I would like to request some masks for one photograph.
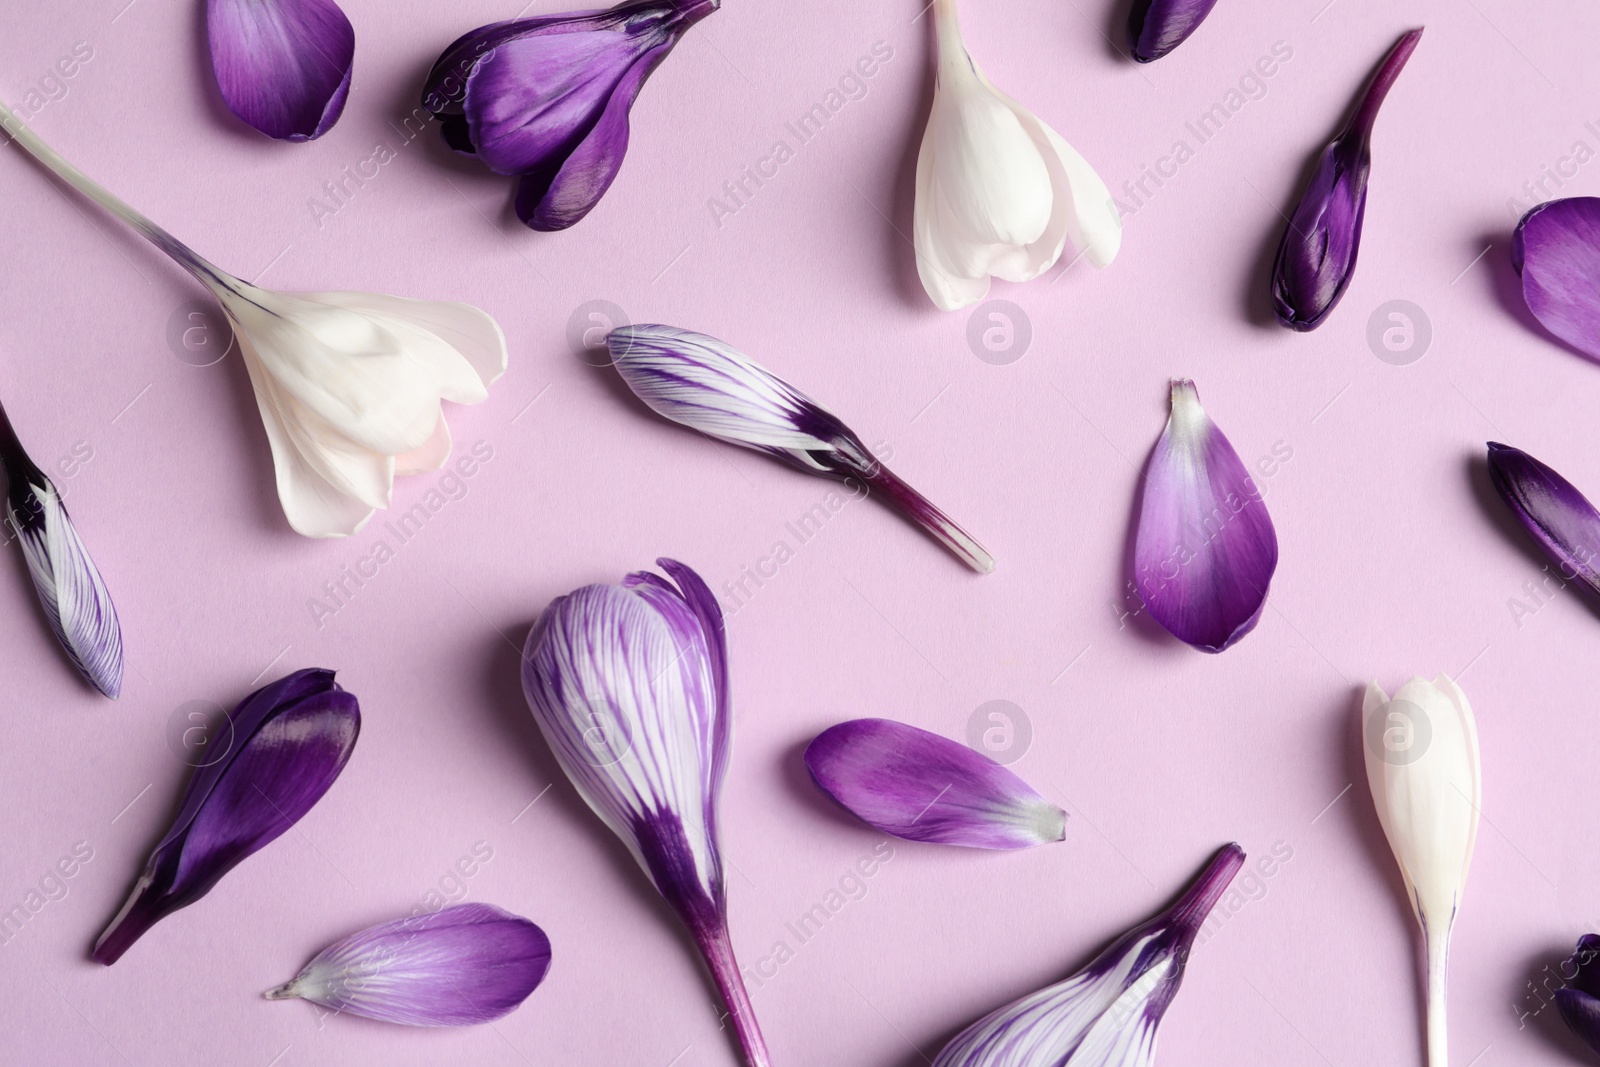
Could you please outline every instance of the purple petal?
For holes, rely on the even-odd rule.
[[[1136,0],[1129,14],[1128,33],[1130,51],[1135,61],[1147,63],[1165,56],[1188,38],[1211,11],[1217,0]]]
[[[1553,562],[1557,563],[1562,579],[1579,581],[1600,596],[1600,514],[1581,492],[1557,472],[1521,450],[1491,441],[1487,447],[1491,482],[1512,513]]]
[[[1015,774],[982,753],[934,733],[891,720],[872,718],[841,722],[818,735],[806,749],[804,760],[817,785],[864,822],[886,833],[910,840],[988,849],[1017,849],[1064,840],[1066,815]]]
[[[334,1010],[394,1023],[418,1026],[458,1026],[489,1022],[504,1016],[521,1004],[545,978],[552,957],[549,939],[533,922],[488,904],[462,904],[373,926],[332,944],[311,960],[294,980],[264,994],[269,999],[303,998]]]
[[[1600,1000],[1589,994],[1570,987],[1555,990],[1554,1000],[1560,1016],[1571,1031],[1591,1050],[1600,1055]]]
[[[351,79],[354,50],[354,31],[347,17],[333,0],[207,0],[207,30],[213,70],[224,101],[240,119],[270,137],[295,141],[315,140],[333,126],[343,111]]]
[[[1360,242],[1370,167],[1370,142],[1373,125],[1382,102],[1420,40],[1421,28],[1405,33],[1386,56],[1342,133],[1323,151],[1311,181],[1298,204],[1282,237],[1275,261],[1272,287],[1275,312],[1283,326],[1306,332],[1319,326],[1341,299],[1353,276]]]
[[[359,733],[360,718],[357,698],[336,685],[332,671],[306,669],[281,679],[244,699],[228,719],[229,730],[220,737],[226,753],[195,772],[188,785],[177,820],[153,852],[130,897],[95,946],[94,959],[110,966],[157,921],[203,897],[230,869],[289,829],[327,792],[347,762]]]
[[[1275,532],[1260,492],[1228,440],[1204,412],[1192,380],[1172,381],[1171,415],[1147,467],[1135,546],[1135,583],[1153,618],[1178,638],[1205,651],[1219,653],[1255,628],[1279,557]]]
[[[1532,313],[1549,332],[1592,358],[1600,359],[1600,197],[1576,197],[1543,203],[1522,216],[1513,238],[1513,262],[1521,275],[1524,299]]]

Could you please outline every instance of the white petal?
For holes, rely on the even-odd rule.
[[[1050,177],[1040,151],[1011,108],[985,85],[974,83],[940,87],[930,115],[928,134],[933,137],[933,189],[946,203],[953,232],[944,236],[964,247],[977,248],[993,245],[1019,247],[1037,241],[1050,220],[1052,197]]]
[[[913,224],[913,242],[919,276],[928,295],[941,310],[956,310],[978,302],[988,294],[990,286],[989,276],[964,277],[954,274],[934,235],[935,200],[932,163],[933,137],[930,130],[924,134],[918,158]]]
[[[461,355],[475,371],[484,387],[490,385],[505,372],[508,360],[506,340],[496,320],[480,309],[463,303],[427,301],[363,292],[334,292],[319,294],[322,299],[354,310],[370,312],[406,320],[434,334]],[[466,404],[481,402],[487,391],[474,400],[444,396],[454,402]]]
[[[443,467],[452,450],[452,438],[446,420],[441,413],[432,437],[421,447],[411,452],[394,457],[394,475],[399,476],[412,475],[434,471]]]

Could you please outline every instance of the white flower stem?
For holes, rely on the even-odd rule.
[[[956,0],[932,0],[936,34],[938,75],[941,83],[972,72],[971,60],[965,48],[958,21]]]
[[[1450,932],[1447,927],[1438,937],[1425,933],[1425,947],[1427,959],[1427,1031],[1428,1067],[1448,1067],[1447,1036],[1447,975]]]

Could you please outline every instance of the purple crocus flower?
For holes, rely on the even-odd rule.
[[[1128,34],[1130,52],[1137,62],[1148,63],[1165,56],[1186,40],[1207,16],[1217,0],[1136,0],[1129,13]]]
[[[1576,197],[1546,202],[1528,211],[1517,224],[1512,243],[1512,262],[1521,278],[1524,298],[1531,312],[1549,332],[1592,358],[1600,360],[1600,197]]]
[[[1594,1052],[1600,1055],[1600,936],[1590,933],[1580,937],[1573,955],[1566,960],[1561,968],[1561,975],[1569,984],[1555,991],[1554,1000],[1562,1019],[1577,1037]]]
[[[1579,582],[1600,597],[1600,515],[1590,501],[1559,473],[1523,451],[1495,442],[1488,442],[1488,463],[1492,484],[1519,523],[1557,567],[1563,580]]]
[[[1275,531],[1259,490],[1225,435],[1206,415],[1192,380],[1174,380],[1171,384],[1171,411],[1164,431],[1148,463],[1135,541],[1134,584],[1153,618],[1178,638],[1206,652],[1221,652],[1252,630],[1259,620],[1279,555]]]
[[[267,1000],[305,999],[338,1012],[413,1026],[459,1026],[492,1022],[518,1007],[543,980],[552,959],[549,939],[535,923],[488,904],[470,902],[373,926],[332,944],[316,955],[293,980],[265,993]]]
[[[81,540],[52,481],[32,461],[17,436],[4,407],[0,405],[0,465],[7,478],[6,509],[8,522],[20,545],[34,588],[52,631],[74,667],[105,696],[115,699],[120,695],[124,667],[120,623],[108,590]]]
[[[1196,935],[1246,858],[1238,844],[1229,844],[1211,861],[1193,885],[1168,910],[1121,936],[1077,975],[1000,1008],[962,1031],[936,1057],[931,1067],[1148,1067],[1153,1061],[1159,1022],[1179,989]]]
[[[1066,815],[1014,773],[987,756],[948,738],[902,723],[877,717],[843,722],[823,731],[808,746],[803,758],[816,784],[845,808],[880,831],[909,840],[991,849],[1017,849],[1064,840]]]
[[[444,140],[459,152],[477,156],[494,172],[521,177],[515,203],[519,218],[533,230],[560,231],[580,221],[607,191],[621,166],[628,144],[630,107],[646,80],[688,29],[720,6],[720,0],[635,0],[604,11],[585,11],[510,20],[483,26],[457,39],[437,60],[426,82],[421,104],[441,121]]]
[[[668,579],[647,570],[628,575],[620,585],[590,585],[553,600],[533,627],[524,646],[522,688],[541,731],[567,776],[593,811],[620,838],[692,935],[722,996],[750,1067],[769,1067],[769,1057],[735,959],[728,931],[725,884],[718,834],[718,799],[729,761],[731,718],[727,656],[722,614],[713,594],[693,569],[670,559],[659,559]]]
[[[333,126],[344,110],[351,79],[354,51],[354,31],[347,17],[333,0],[207,0],[207,32],[213,71],[223,99],[237,117],[271,138],[300,142],[318,138]]]
[[[360,717],[357,699],[334,682],[334,671],[305,668],[255,691],[237,706],[218,735],[227,750],[197,768],[187,787],[178,816],[152,854],[124,906],[96,943],[92,957],[104,965],[114,964],[154,923],[205,896],[228,871],[289,829],[327,792],[348,761],[359,733]]]
[[[1276,316],[1283,325],[1298,331],[1310,331],[1320,325],[1342,297],[1354,272],[1361,235],[1371,158],[1370,141],[1377,114],[1387,94],[1418,43],[1422,28],[1405,33],[1386,56],[1344,129],[1323,152],[1311,180],[1285,229],[1273,270],[1272,292]]]

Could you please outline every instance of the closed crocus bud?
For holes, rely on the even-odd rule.
[[[1145,63],[1161,58],[1176,48],[1194,32],[1214,7],[1216,0],[1136,0],[1129,14],[1128,33],[1130,52],[1135,60]]]
[[[941,310],[954,310],[976,303],[988,294],[991,276],[1018,283],[1037,277],[1056,264],[1068,240],[1095,268],[1109,265],[1120,247],[1121,223],[1109,190],[1085,159],[1048,126],[990,83],[966,50],[957,21],[955,0],[934,0],[937,41],[937,79],[934,98],[917,163],[913,237],[919,275],[930,298]]]
[[[620,170],[628,145],[630,108],[647,79],[689,28],[720,7],[720,0],[637,0],[602,11],[585,11],[515,19],[483,26],[459,38],[439,57],[428,77],[421,104],[442,122],[444,139],[454,150],[477,157],[495,173],[520,177],[514,208],[529,228],[545,231],[563,230],[581,220],[600,200]]]
[[[334,0],[207,0],[207,36],[213,72],[224,102],[240,119],[269,137],[298,142],[314,139],[328,131],[343,113],[351,81],[355,43],[353,26]]]
[[[1600,1055],[1600,936],[1585,933],[1578,941],[1575,952],[1565,961],[1560,970],[1561,977],[1569,984],[1553,992],[1554,1001],[1562,1019],[1577,1037],[1596,1053]]]
[[[1354,273],[1361,236],[1371,159],[1370,141],[1377,114],[1388,92],[1423,34],[1420,28],[1404,34],[1383,61],[1346,127],[1323,152],[1310,182],[1288,223],[1278,250],[1273,273],[1272,292],[1275,312],[1282,325],[1301,332],[1317,328],[1341,299]]]

